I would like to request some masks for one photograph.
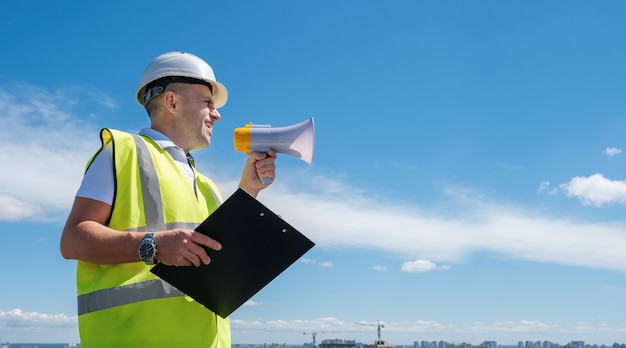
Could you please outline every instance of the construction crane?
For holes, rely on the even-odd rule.
[[[310,332],[306,332],[302,333],[305,335],[310,334],[312,335],[313,343],[314,348],[316,345],[316,335],[319,333],[333,333],[338,331],[312,331]]]
[[[381,328],[384,328],[384,324],[381,324],[379,320],[377,320],[377,324],[365,323],[361,322],[355,323],[357,324],[365,326],[377,326],[377,331],[378,341],[376,342],[381,342]]]
[[[305,332],[302,334],[307,335],[305,334],[310,334],[312,335],[313,343],[313,347],[317,346],[316,345],[316,338],[317,332]]]

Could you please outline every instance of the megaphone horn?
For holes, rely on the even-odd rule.
[[[266,152],[272,149],[279,153],[284,153],[301,159],[309,164],[312,163],[314,144],[314,122],[312,117],[302,122],[291,126],[273,128],[269,125],[257,125],[249,123],[244,127],[235,129],[234,136],[235,151],[244,152],[247,156],[252,152]]]
[[[302,122],[291,126],[273,128],[269,125],[257,125],[249,123],[244,127],[236,128],[234,132],[234,140],[235,150],[239,152],[243,152],[248,155],[253,152],[261,152],[265,153],[272,149],[279,153],[284,153],[301,159],[309,164],[312,163],[314,144],[314,121],[312,117]],[[261,178],[262,181],[266,182]]]

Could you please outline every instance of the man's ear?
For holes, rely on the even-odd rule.
[[[163,104],[166,109],[171,113],[175,113],[179,102],[178,96],[172,91],[168,91],[163,94]]]

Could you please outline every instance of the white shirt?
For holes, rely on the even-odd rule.
[[[76,196],[97,200],[112,205],[115,191],[115,176],[113,162],[112,146],[109,142],[103,149],[94,159],[85,174],[78,190]],[[194,173],[188,161],[193,159],[190,155],[186,155],[184,151],[164,135],[156,130],[149,128],[143,128],[138,134],[147,136],[153,139],[159,146],[167,151],[187,177],[191,186],[195,188],[195,180]]]

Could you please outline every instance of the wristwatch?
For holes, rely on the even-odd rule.
[[[157,248],[153,238],[154,232],[149,232],[145,234],[145,235],[138,249],[139,256],[144,263],[148,265],[154,265],[155,261],[154,259],[157,253]]]

